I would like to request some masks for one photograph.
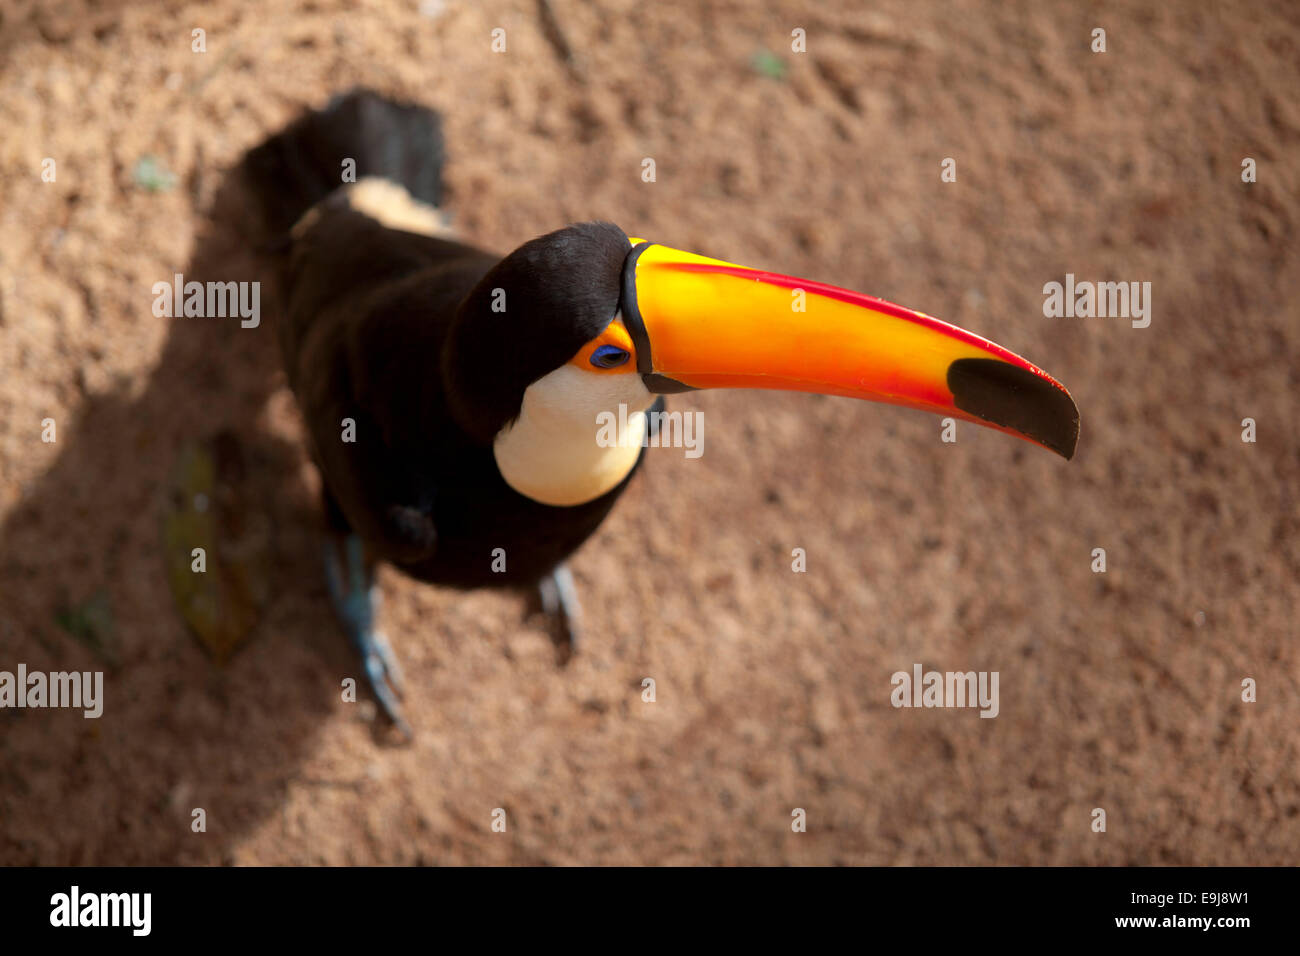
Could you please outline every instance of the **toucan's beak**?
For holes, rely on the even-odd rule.
[[[668,392],[720,387],[798,390],[904,405],[988,425],[1047,447],[1068,459],[1075,451],[1079,425],[1078,409],[1066,388],[1038,368],[990,341],[926,315],[866,295],[819,283],[756,270],[634,239],[623,274],[622,317],[635,342],[640,372],[651,391]]]

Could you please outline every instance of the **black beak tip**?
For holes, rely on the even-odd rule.
[[[947,384],[957,408],[990,423],[1019,432],[1070,460],[1075,453],[1079,430],[1079,411],[1070,394],[1055,384],[1020,367],[996,359],[964,358],[952,362],[947,373]]]

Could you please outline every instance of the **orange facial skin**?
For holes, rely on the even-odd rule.
[[[637,369],[636,351],[632,339],[621,318],[616,318],[600,335],[583,346],[568,363],[586,371],[601,374],[622,374],[635,373]],[[604,345],[613,345],[630,353],[630,359],[623,364],[612,368],[602,368],[591,364],[591,358],[596,349]]]

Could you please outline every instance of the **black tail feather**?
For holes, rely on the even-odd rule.
[[[441,204],[444,146],[439,115],[424,107],[396,102],[370,90],[356,89],[334,97],[323,109],[304,114],[279,133],[248,152],[243,161],[244,178],[260,209],[268,245],[274,245],[310,208],[343,184],[344,161],[354,159],[356,179],[376,175],[398,183],[417,199],[436,206]]]

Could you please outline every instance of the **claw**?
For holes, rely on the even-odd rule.
[[[370,633],[373,644],[373,652],[377,654],[388,681],[391,685],[399,698],[404,697],[405,685],[403,672],[386,635],[380,631],[374,630]]]
[[[372,631],[354,638],[362,657],[366,673],[372,689],[384,713],[407,739],[413,738],[413,731],[405,719],[399,702],[400,692],[400,677],[392,672],[388,666],[391,661],[391,651],[383,649],[384,645],[375,641],[376,636]]]
[[[367,680],[383,712],[407,739],[413,738],[413,732],[403,715],[400,703],[403,686],[402,672],[388,639],[374,629],[374,617],[379,595],[365,562],[361,542],[357,536],[349,535],[345,541],[346,573],[339,560],[338,550],[333,542],[326,545],[325,562],[326,578],[331,599],[353,645],[361,659]],[[345,575],[349,586],[344,586]]]
[[[538,587],[542,608],[552,624],[553,635],[562,649],[563,660],[567,661],[578,649],[581,637],[581,606],[572,575],[566,564],[561,563],[538,582]]]

